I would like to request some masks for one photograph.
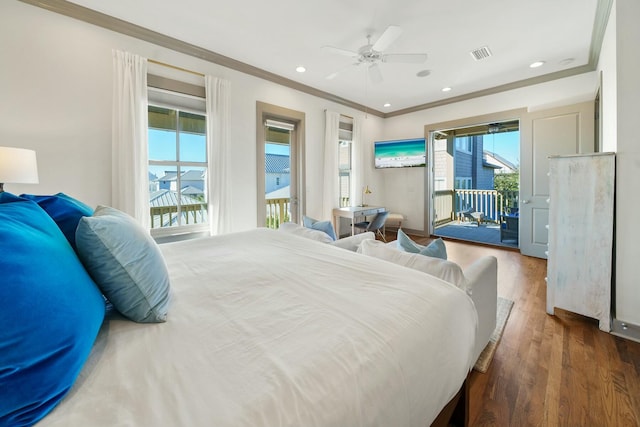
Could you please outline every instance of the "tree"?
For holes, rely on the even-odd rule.
[[[513,172],[515,173],[496,174],[494,177],[494,189],[498,191],[498,193],[502,195],[506,212],[509,213],[518,208],[519,177],[519,172]]]
[[[519,191],[519,173],[517,172],[512,173],[496,174],[494,177],[494,189],[500,192],[511,191]]]

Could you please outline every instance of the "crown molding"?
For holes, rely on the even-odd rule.
[[[314,96],[383,118],[389,118],[485,96],[594,71],[596,69],[608,20],[614,0],[598,0],[592,33],[589,55],[589,62],[585,65],[514,82],[469,93],[386,113],[292,80],[217,53],[125,21],[64,0],[18,0],[24,3],[35,6],[122,34],[132,37],[222,66]]]

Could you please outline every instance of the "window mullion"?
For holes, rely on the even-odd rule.
[[[181,174],[182,176],[180,153],[180,145],[181,125],[180,114],[182,112],[178,109],[176,109],[176,148],[177,169],[176,186],[176,198],[178,221],[178,226],[182,225],[182,207],[181,188],[182,190],[181,181]]]

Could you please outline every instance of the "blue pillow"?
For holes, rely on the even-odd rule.
[[[167,267],[158,246],[149,234],[129,215],[110,207],[98,206],[93,216],[81,218],[76,233],[76,241],[79,257],[104,294],[117,310],[130,319],[139,322],[165,322],[167,316],[170,284]]]
[[[439,258],[446,260],[447,258],[446,247],[443,240],[439,238],[433,241],[426,246],[420,245],[411,240],[401,229],[398,229],[397,236],[397,246],[399,250],[405,251],[411,253],[418,253],[422,255]]]
[[[93,209],[84,203],[69,196],[63,193],[58,193],[54,195],[38,195],[22,194],[20,197],[26,198],[34,201],[39,204],[56,223],[74,249],[76,251],[75,236],[75,232],[80,219],[85,216],[91,216],[93,213]]]
[[[332,223],[329,221],[319,221],[310,217],[303,216],[303,223],[304,227],[310,228],[315,230],[319,230],[324,232],[331,237],[332,240],[336,241],[336,235]]]
[[[105,301],[97,287],[85,270],[60,230],[47,213],[34,202],[5,192],[0,194],[0,273],[2,280],[0,287],[0,426],[25,426],[34,424],[52,410],[71,388],[88,356],[104,318]]]

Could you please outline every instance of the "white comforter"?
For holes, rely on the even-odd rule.
[[[478,318],[470,298],[460,289],[423,273],[293,235],[261,229],[253,231],[162,245],[171,276],[172,302],[166,324],[138,324],[115,315],[104,324],[91,357],[71,393],[39,426],[234,426],[427,426],[458,390],[473,364],[472,353]]]

